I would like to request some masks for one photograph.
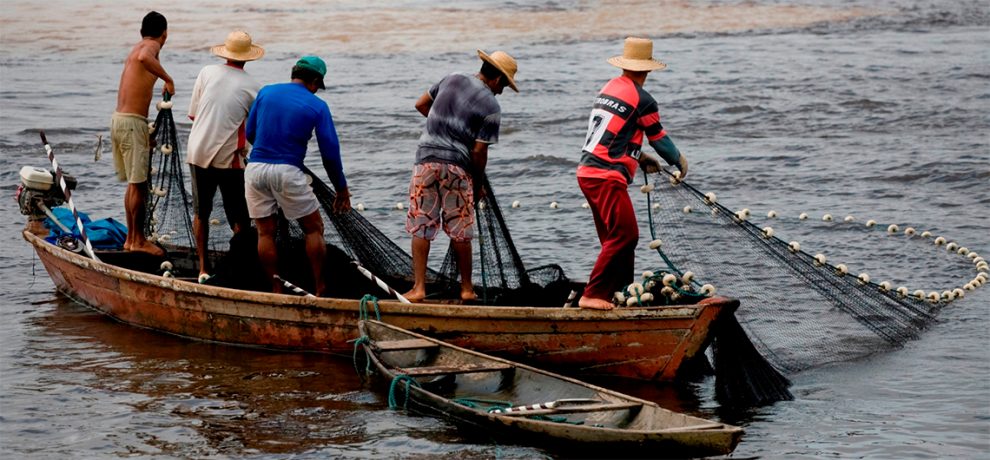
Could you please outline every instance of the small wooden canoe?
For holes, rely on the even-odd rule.
[[[409,330],[434,336],[456,345],[570,372],[652,381],[671,380],[696,357],[701,357],[712,339],[710,325],[724,315],[733,315],[739,301],[717,296],[689,305],[623,308],[605,312],[556,307],[456,305],[433,303],[404,304],[394,301],[380,302],[381,318]],[[31,244],[58,290],[71,298],[124,323],[186,337],[217,342],[291,351],[331,352],[350,355],[353,346],[346,342],[354,337],[362,305],[358,299],[304,297],[248,291],[205,285],[130,269],[84,256],[52,244],[27,229],[21,235]]]
[[[359,321],[360,343],[374,370],[391,381],[389,400],[421,413],[446,417],[458,425],[467,424],[483,428],[485,433],[506,435],[514,442],[522,440],[580,455],[672,457],[692,457],[728,454],[734,450],[744,432],[741,428],[667,410],[654,403],[521,364],[462,348],[374,320]]]

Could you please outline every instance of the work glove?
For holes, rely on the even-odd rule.
[[[652,152],[642,151],[640,157],[639,162],[644,171],[651,174],[660,171],[662,167],[661,161],[659,156]]]

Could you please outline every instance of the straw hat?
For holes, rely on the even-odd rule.
[[[254,45],[250,36],[246,32],[237,30],[229,33],[223,45],[218,45],[211,48],[212,54],[227,59],[244,62],[251,61],[261,58],[265,53],[264,49],[258,45]]]
[[[622,55],[613,57],[608,59],[608,63],[612,65],[623,69],[633,71],[646,71],[661,70],[666,68],[666,64],[653,58],[652,54],[653,48],[653,44],[652,40],[642,38],[628,37],[625,41]]]
[[[517,94],[519,91],[514,80],[514,76],[517,70],[517,64],[515,59],[508,54],[502,51],[496,51],[489,55],[480,49],[476,51],[481,59],[497,68],[508,80],[508,84]]]

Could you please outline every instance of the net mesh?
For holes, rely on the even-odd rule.
[[[916,336],[933,321],[948,299],[933,300],[916,298],[913,291],[904,296],[896,288],[905,284],[919,286],[921,274],[907,270],[894,270],[875,261],[891,261],[909,249],[915,254],[932,241],[917,234],[905,237],[903,232],[891,234],[882,226],[868,226],[854,220],[768,219],[766,225],[757,225],[748,210],[733,211],[687,183],[674,184],[667,173],[649,178],[653,185],[647,186],[651,229],[655,238],[663,242],[657,250],[662,269],[680,275],[689,270],[695,274],[694,284],[711,283],[722,293],[740,299],[742,305],[737,314],[757,348],[780,370],[794,372],[833,362],[851,359],[899,346]],[[779,226],[789,223],[804,230],[792,232],[804,249],[794,250],[790,241],[777,237],[770,223]],[[874,279],[858,277],[867,269],[885,271],[891,284],[882,286]],[[941,272],[959,274],[966,264],[944,259],[947,264]],[[826,248],[830,256],[821,263],[807,248]],[[857,270],[852,272],[838,260],[855,261]]]

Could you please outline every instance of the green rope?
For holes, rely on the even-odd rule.
[[[404,374],[399,374],[394,377],[390,385],[388,400],[389,409],[394,409],[398,407],[398,404],[396,398],[396,393],[399,383],[405,382],[405,398],[403,404],[403,409],[408,409],[409,394],[410,392],[410,385],[420,388],[420,384],[416,380],[409,376]]]
[[[381,316],[379,310],[378,298],[370,294],[366,294],[360,299],[359,312],[359,316],[361,320],[366,320],[370,319],[368,312],[368,305],[369,299],[373,303],[376,320],[381,321]]]
[[[451,400],[454,402],[470,408],[478,409],[483,404],[490,407],[486,410],[489,412],[499,409],[503,409],[513,407],[513,404],[509,401],[471,397],[463,397]]]
[[[353,340],[354,344],[354,348],[353,352],[352,361],[355,370],[357,374],[363,378],[366,375],[370,375],[371,370],[370,365],[370,360],[366,355],[365,364],[365,372],[362,374],[358,367],[358,352],[362,344],[370,344],[371,342],[370,338],[366,336],[362,336],[357,339]]]

